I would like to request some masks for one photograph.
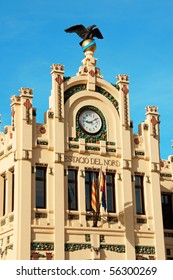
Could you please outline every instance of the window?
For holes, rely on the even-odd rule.
[[[135,190],[136,206],[136,214],[145,214],[144,203],[144,198],[143,181],[143,176],[141,176],[135,175]]]
[[[36,170],[36,208],[46,208],[46,168],[42,167],[37,167]]]
[[[114,182],[115,174],[107,173],[106,176],[106,182],[107,198],[107,212],[112,212],[112,213],[116,212],[115,207],[115,186]]]
[[[86,207],[86,211],[92,211],[91,200],[92,185],[93,177],[94,176],[95,183],[96,183],[97,185],[98,181],[99,172],[87,171],[85,171],[85,193]]]
[[[14,209],[14,193],[15,189],[14,191],[15,187],[15,183],[14,182],[15,178],[14,171],[12,173],[12,201],[11,210],[13,213]]]
[[[68,170],[68,209],[71,210],[78,210],[77,195],[77,177],[78,171],[76,170]]]
[[[6,178],[4,174],[3,179],[3,183],[4,181],[3,186],[3,217],[6,213]]]
[[[169,193],[163,193],[161,194],[162,206],[163,222],[164,228],[167,229],[173,229],[173,217],[172,200],[172,195],[171,193],[167,194]]]
[[[99,199],[100,197],[99,192],[99,188],[100,188],[98,183],[99,177],[99,172],[86,171],[85,174],[85,188],[86,206],[86,211],[92,211],[91,198],[92,187],[93,175],[96,185],[99,186],[95,189],[97,189],[96,198],[97,203],[100,203]],[[107,173],[106,176],[106,202],[107,212],[114,213],[116,212],[115,201],[115,174],[111,173]]]

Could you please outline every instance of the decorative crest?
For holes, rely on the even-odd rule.
[[[66,29],[65,28],[65,32],[70,33],[77,33],[78,36],[83,39],[79,44],[82,46],[84,53],[86,50],[90,50],[94,52],[96,48],[96,46],[95,42],[93,38],[96,37],[99,39],[103,39],[103,36],[100,31],[96,26],[97,25],[92,25],[86,28],[81,24],[79,24],[74,26],[73,26]]]
[[[73,32],[77,33],[77,35],[83,39],[80,43],[81,47],[83,42],[83,41],[89,39],[93,39],[93,37],[96,37],[100,39],[103,39],[103,37],[100,31],[96,26],[97,25],[92,25],[86,28],[81,24],[77,25],[76,25],[66,29],[65,28],[65,32],[69,33],[73,33]]]

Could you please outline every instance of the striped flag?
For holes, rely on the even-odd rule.
[[[93,172],[92,184],[91,199],[91,205],[94,212],[97,212],[98,208],[97,210],[97,194],[96,183],[94,174]]]
[[[100,185],[100,204],[104,209],[105,211],[107,207],[106,198],[106,183],[105,176],[102,170],[101,174]]]

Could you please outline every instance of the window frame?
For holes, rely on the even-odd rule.
[[[36,181],[35,179],[36,183],[35,187],[36,189],[35,188],[36,198],[36,208],[41,209],[46,209],[46,203],[47,205],[46,201],[47,203],[46,199],[47,201],[46,197],[47,193],[46,186],[46,181],[47,169],[46,167],[38,166],[36,168]],[[38,205],[37,200],[37,182],[43,182],[43,187],[42,191],[43,195],[43,199],[42,203],[43,203],[42,205]],[[37,177],[37,170],[41,170],[45,173],[43,173],[43,177],[41,178],[42,177]]]
[[[106,178],[104,179],[106,179],[105,183],[106,183],[106,200],[107,212],[110,213],[116,213],[116,205],[115,190],[115,173],[107,172],[106,174]],[[113,205],[112,210],[109,210],[108,192],[108,187],[111,187],[111,193],[112,195],[111,200],[112,200],[111,204]],[[111,176],[112,178],[112,182],[110,183],[106,182],[109,181],[107,180],[107,176]]]
[[[77,211],[78,209],[78,170],[76,169],[70,169],[69,167],[68,172],[68,210],[70,210]],[[74,207],[71,207],[70,204],[69,197],[70,199],[69,192],[69,183],[72,184],[74,184],[74,196],[75,200],[74,203]],[[69,172],[72,172],[73,171],[75,175],[74,178],[75,179],[70,179],[69,176]]]
[[[5,174],[2,175],[3,179],[3,213],[2,213],[4,217],[6,214],[6,200],[7,196],[6,198],[7,194],[7,188],[6,190],[7,186],[7,179]]]
[[[85,170],[85,211],[88,212],[93,212],[92,206],[91,203],[92,190],[92,186],[93,174],[94,174],[96,180],[98,181],[99,177],[99,171]],[[87,172],[89,175],[89,180],[87,181],[86,182]],[[87,200],[89,197],[89,202],[87,202]],[[88,191],[87,189],[88,187]],[[88,206],[89,204],[89,208]]]
[[[14,206],[15,192],[15,175],[14,170],[11,171],[12,175],[12,183],[11,190],[12,194],[11,209],[12,213],[14,210]]]
[[[137,215],[145,215],[145,209],[144,194],[144,177],[143,175],[139,175],[135,174],[135,197],[136,209],[135,211]],[[140,198],[140,206],[141,211],[138,211],[138,204],[139,202],[137,202],[137,190],[141,191],[140,192],[139,194]],[[136,183],[136,179],[137,177],[141,179],[140,180],[141,184],[137,185]]]
[[[164,229],[173,229],[173,200],[172,202],[173,198],[173,194],[172,193],[162,192],[161,193],[161,199],[162,209],[163,225]],[[169,217],[168,219],[166,218]]]

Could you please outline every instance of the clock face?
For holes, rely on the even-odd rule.
[[[99,114],[94,111],[90,109],[87,109],[82,112],[81,113],[79,117],[79,123],[82,129],[89,134],[95,134],[99,132],[101,130],[102,126],[102,120]]]

